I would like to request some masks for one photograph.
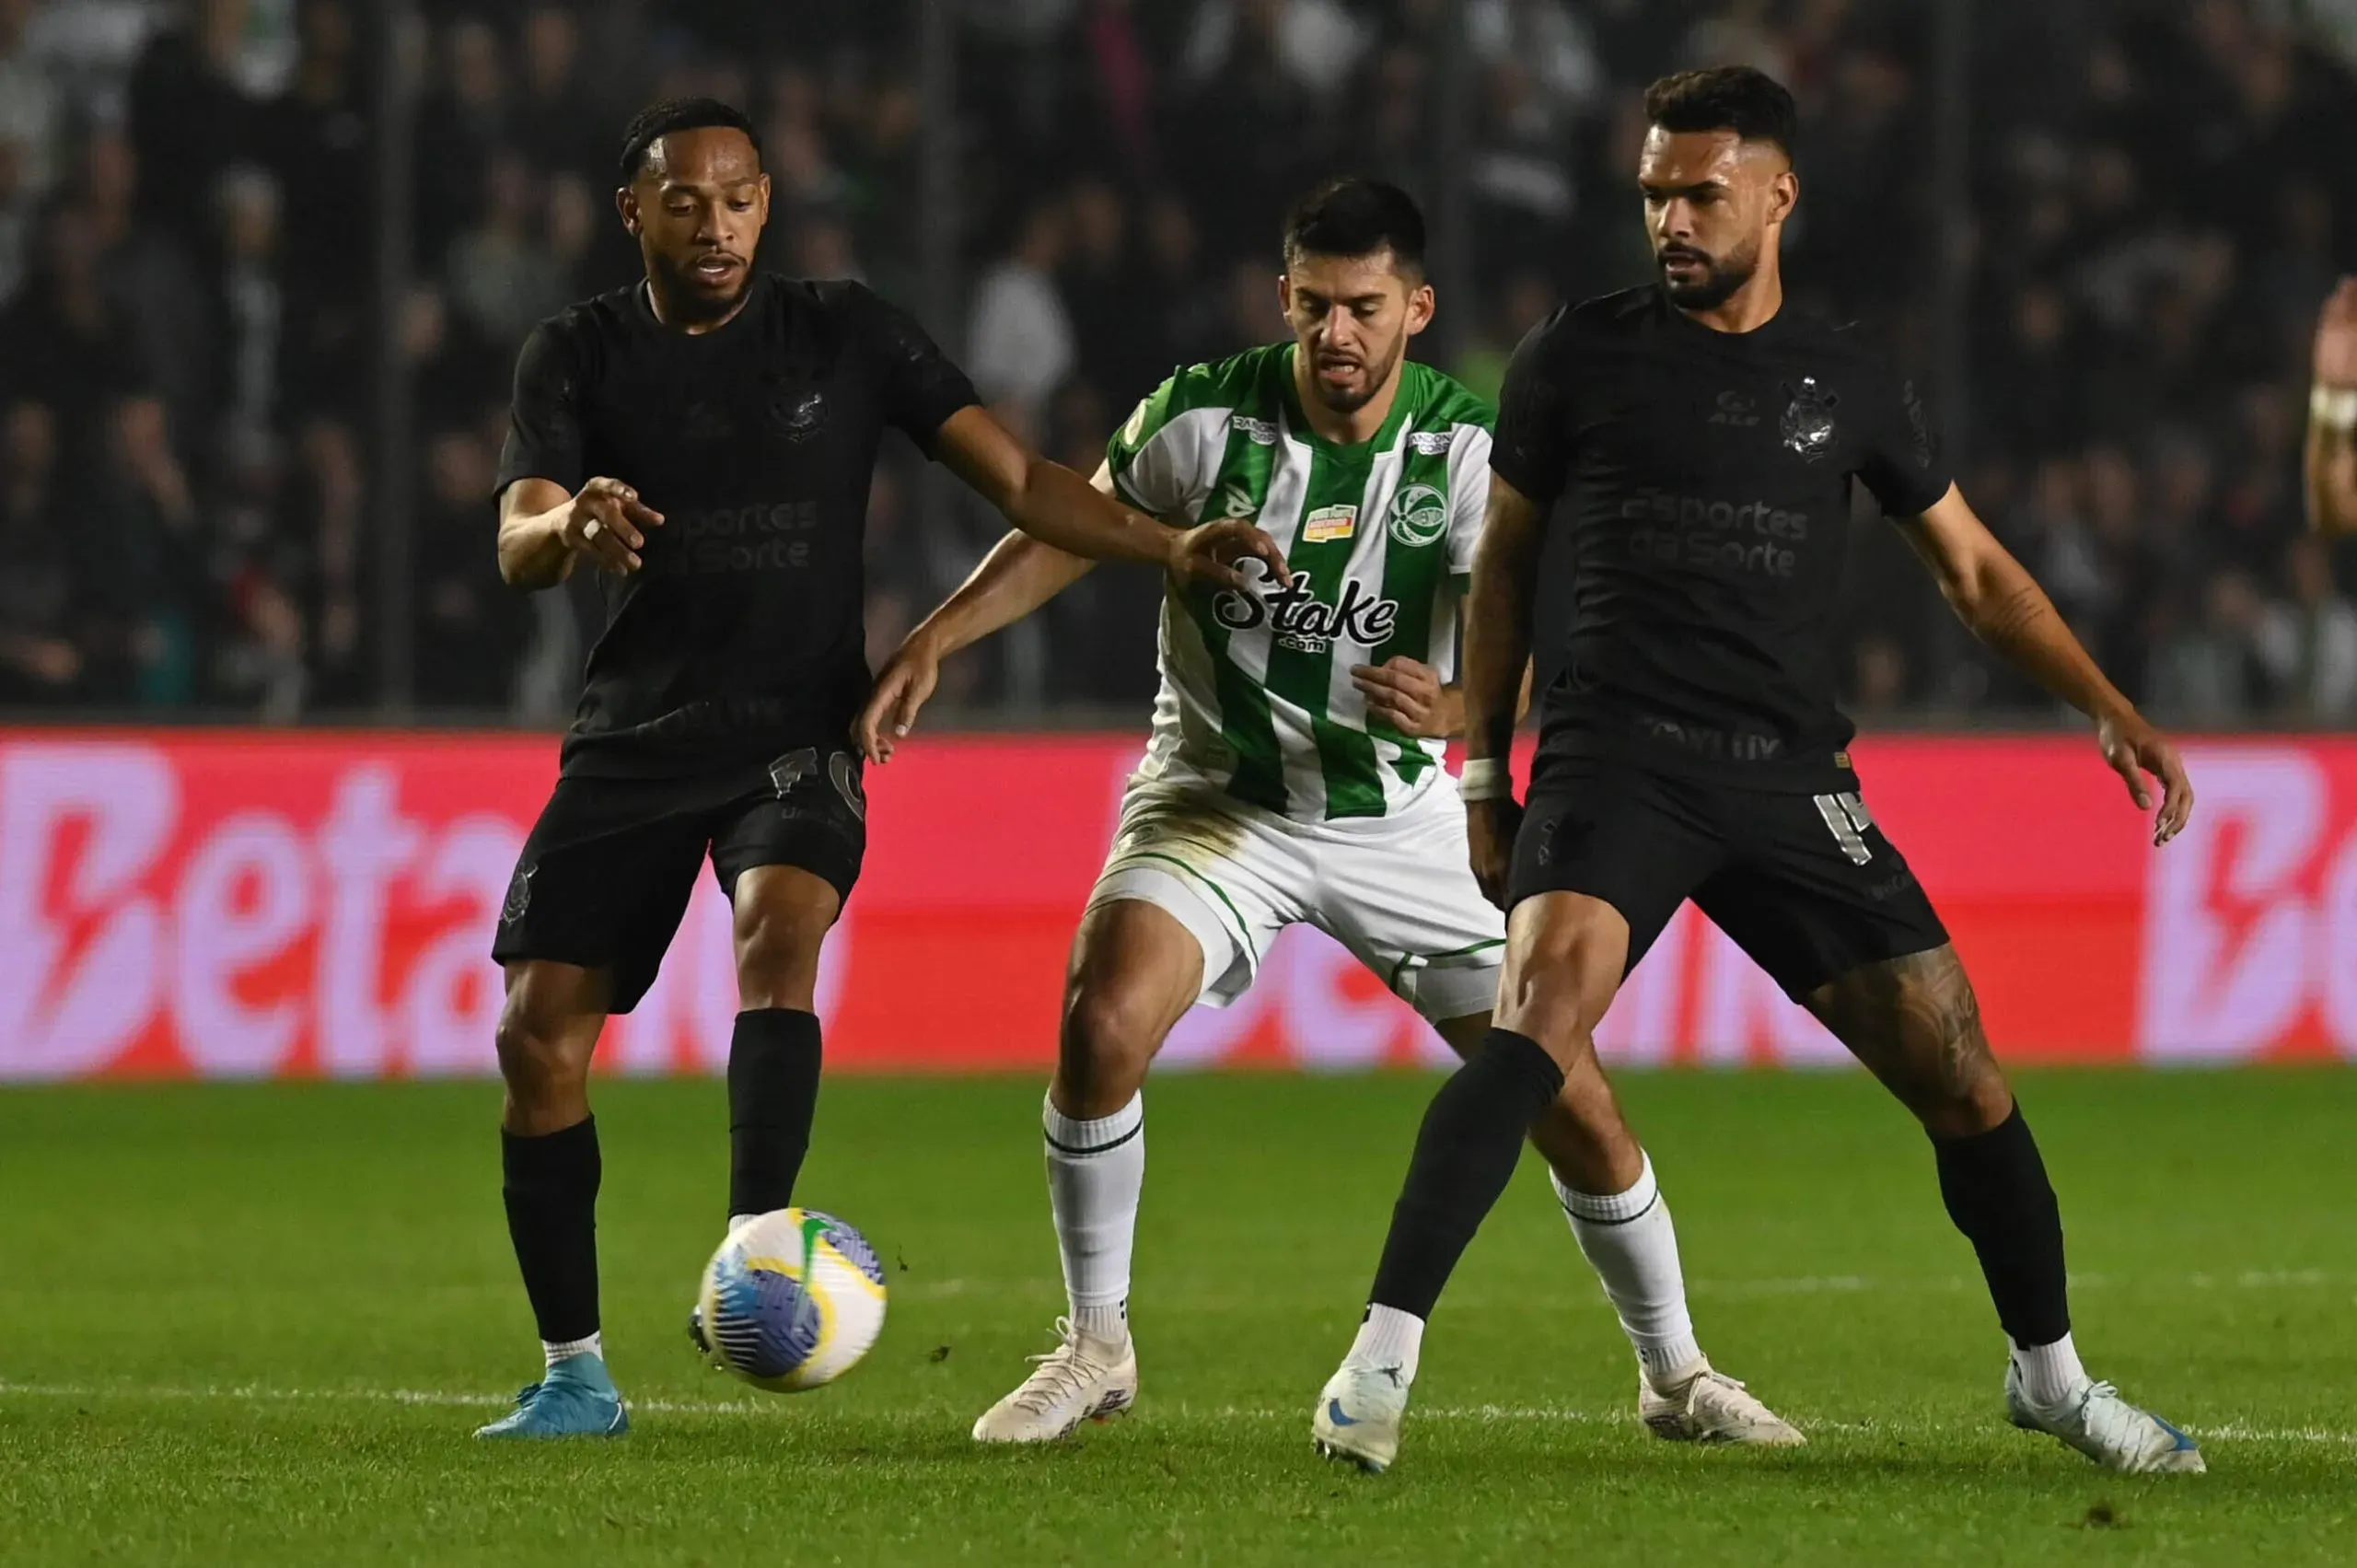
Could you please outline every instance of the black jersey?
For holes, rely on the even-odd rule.
[[[971,384],[911,319],[857,283],[800,281],[756,273],[739,313],[714,331],[691,336],[655,319],[643,284],[576,305],[535,329],[520,354],[498,485],[538,476],[574,491],[592,476],[621,480],[667,520],[648,529],[638,573],[599,575],[608,624],[589,656],[584,692],[563,753],[565,774],[679,775],[755,760],[845,734],[870,686],[864,648],[863,537],[873,468],[885,427],[900,427],[930,456],[941,424],[977,398]]]
[[[1687,318],[1650,285],[1559,310],[1519,344],[1505,377],[1492,459],[1493,472],[1538,504],[1567,496],[1559,525],[1570,528],[1573,617],[1565,666],[1544,697],[1540,757],[1608,756],[1669,771],[1815,792],[1840,786],[1852,727],[1835,706],[1832,640],[1852,480],[1862,482],[1889,516],[1920,514],[1949,489],[1917,395],[1860,336],[1785,309],[1753,332],[1723,334]]]

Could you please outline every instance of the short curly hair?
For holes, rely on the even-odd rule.
[[[1675,74],[1654,81],[1645,92],[1644,106],[1649,123],[1674,133],[1733,130],[1742,140],[1772,142],[1790,159],[1794,154],[1798,127],[1797,107],[1788,88],[1764,73],[1749,66],[1723,66]]]
[[[621,182],[628,186],[644,171],[646,156],[654,142],[668,134],[694,129],[726,128],[742,132],[751,143],[758,159],[762,151],[760,136],[751,120],[738,110],[716,99],[702,97],[658,100],[637,112],[625,128],[619,168]]]

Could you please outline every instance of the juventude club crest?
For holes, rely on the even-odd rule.
[[[1832,412],[1840,398],[1811,377],[1803,377],[1797,384],[1786,382],[1783,389],[1792,396],[1782,420],[1782,444],[1805,459],[1813,461],[1831,451],[1836,433]]]
[[[1392,501],[1387,527],[1392,540],[1411,548],[1428,546],[1440,539],[1446,529],[1447,517],[1445,499],[1436,488],[1422,483],[1407,485],[1399,491]]]

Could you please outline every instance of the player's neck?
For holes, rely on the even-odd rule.
[[[718,316],[706,318],[681,311],[675,303],[668,300],[659,286],[650,275],[642,281],[643,297],[648,310],[656,321],[667,328],[691,335],[699,335],[713,331],[733,320],[750,299],[753,292],[750,283],[740,291],[726,311]]]
[[[1779,315],[1783,300],[1780,271],[1770,261],[1766,261],[1742,286],[1719,305],[1701,310],[1679,309],[1691,319],[1716,331],[1733,334],[1747,333],[1763,326]]]
[[[1295,401],[1313,432],[1324,440],[1336,445],[1355,445],[1373,439],[1382,429],[1397,400],[1406,360],[1403,353],[1381,389],[1361,407],[1344,413],[1329,408],[1318,397],[1309,380],[1304,355],[1297,345],[1291,355],[1291,372]]]

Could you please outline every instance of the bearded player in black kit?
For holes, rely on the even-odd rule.
[[[1791,95],[1757,70],[1721,67],[1655,82],[1638,175],[1659,282],[1557,312],[1519,345],[1504,385],[1486,517],[1466,618],[1467,807],[1474,874],[1509,915],[1507,951],[1491,1034],[1432,1102],[1397,1207],[1357,1344],[1320,1397],[1313,1426],[1321,1450],[1376,1469],[1392,1458],[1424,1324],[1461,1252],[1508,1182],[1525,1133],[1593,1049],[1592,1031],[1626,974],[1688,897],[1852,1051],[1925,1127],[1948,1215],[1974,1247],[2010,1348],[2004,1394],[2011,1417],[2121,1471],[2202,1469],[2193,1440],[2084,1372],[2071,1339],[2060,1211],[2036,1144],[1984,1036],[1972,988],[1923,889],[1866,809],[1845,749],[1853,731],[1832,703],[1832,617],[1852,478],[1903,530],[1968,626],[2093,721],[2098,747],[2141,810],[2160,781],[2156,845],[2183,828],[2193,798],[2176,750],[2098,671],[2035,583],[1976,518],[1939,462],[1921,402],[1868,343],[1783,307],[1778,244],[1797,199]],[[1527,807],[1513,800],[1509,752],[1544,527],[1556,499],[1566,498],[1575,607],[1567,668],[1549,691]]]
[[[865,843],[865,806],[851,726],[869,690],[862,620],[863,527],[874,462],[885,427],[899,427],[1026,532],[1080,556],[1150,561],[1184,578],[1242,587],[1241,554],[1283,565],[1267,535],[1232,520],[1182,532],[1114,503],[1077,475],[1032,455],[981,408],[970,383],[911,319],[856,283],[792,281],[751,267],[771,197],[753,126],[727,105],[701,99],[656,104],[626,128],[616,206],[644,256],[644,278],[542,322],[522,349],[500,476],[499,571],[512,587],[549,588],[585,561],[597,571],[607,610],[554,793],[521,852],[493,947],[507,988],[496,1046],[505,1083],[504,1192],[511,1236],[543,1344],[546,1373],[483,1437],[619,1434],[628,1419],[602,1358],[594,1223],[601,1161],[586,1085],[605,1016],[629,1012],[652,981],[707,856],[732,902],[739,998],[728,1067],[731,1220],[787,1206],[808,1141],[821,1061],[814,993],[821,944],[856,880]]]

